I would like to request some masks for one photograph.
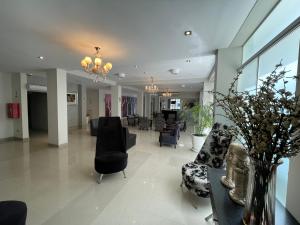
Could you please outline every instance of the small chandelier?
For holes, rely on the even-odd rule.
[[[99,51],[100,51],[100,47],[95,47],[96,52],[93,61],[91,57],[87,56],[83,59],[81,61],[81,65],[85,72],[92,74],[95,74],[97,79],[98,79],[100,75],[101,75],[105,80],[108,73],[109,73],[112,68],[112,64],[109,62],[108,61],[105,65],[102,61]]]
[[[145,91],[150,93],[154,93],[158,92],[158,87],[154,84],[153,79],[153,77],[151,77],[151,84],[150,85],[146,85],[145,87]]]
[[[162,93],[162,96],[165,97],[171,97],[172,95],[172,94],[168,89],[166,92]]]

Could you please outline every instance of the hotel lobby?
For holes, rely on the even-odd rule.
[[[299,0],[226,0],[151,1],[143,0],[80,1],[62,0],[37,1],[33,0],[3,0],[0,6],[0,225],[94,225],[98,224],[113,225],[216,225],[296,225],[300,223],[298,188],[300,184],[298,172],[300,168],[299,119],[300,30]],[[274,172],[258,199],[250,201],[264,176],[255,175],[255,159],[272,164]],[[269,129],[274,132],[268,140],[264,132]],[[259,152],[258,146],[263,146],[265,152]],[[266,200],[261,205],[254,203]]]

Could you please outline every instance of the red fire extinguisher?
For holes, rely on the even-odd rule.
[[[20,118],[20,104],[18,103],[7,103],[7,114],[8,118],[12,118],[15,119]]]

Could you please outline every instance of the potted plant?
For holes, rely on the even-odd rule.
[[[212,115],[212,107],[209,105],[205,105],[201,106],[200,104],[196,104],[191,108],[187,109],[182,112],[182,115],[186,121],[188,125],[193,127],[194,128],[194,132],[192,134],[192,150],[198,152],[199,152],[203,144],[204,144],[205,138],[204,138],[207,134],[207,132],[205,132],[205,129],[210,128],[212,125],[213,118]]]

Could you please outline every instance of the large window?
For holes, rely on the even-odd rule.
[[[286,85],[286,87],[290,92],[295,93],[296,89],[296,80],[289,78],[290,77],[297,75],[297,71],[299,54],[300,32],[300,26],[297,29],[290,33],[277,43],[260,55],[247,65],[244,67],[243,72],[238,82],[238,90],[242,91],[245,90],[251,91],[256,88],[259,88],[262,80],[274,69],[276,64],[277,64],[281,61],[284,66],[286,71],[289,71],[285,75],[285,80],[289,81]],[[284,159],[284,163],[278,167],[277,173],[276,196],[279,201],[284,205],[286,204],[286,199],[288,179],[289,161],[288,159]],[[277,88],[279,89],[283,86],[283,82],[277,84]],[[261,43],[266,41],[265,37],[264,40],[260,40]],[[295,2],[295,0],[291,0],[291,2]],[[280,26],[282,30],[284,27]],[[287,2],[283,0],[282,2]]]
[[[296,80],[289,77],[297,75],[297,70],[299,50],[300,34],[300,28],[299,28],[293,32],[286,37],[259,57],[258,84],[258,88],[260,85],[260,81],[274,69],[275,64],[279,63],[282,59],[282,63],[285,67],[286,71],[289,71],[285,75],[285,80],[289,81],[286,85],[286,87],[290,92],[295,93],[296,89]],[[286,201],[288,178],[289,160],[284,158],[284,163],[278,167],[277,174],[276,195],[279,200],[285,205]],[[278,83],[276,88],[279,89],[283,87],[283,82]]]
[[[291,23],[300,16],[300,11],[299,7],[300,5],[300,0],[281,0],[280,2],[272,12],[261,25],[256,31],[248,40],[243,47],[243,62],[246,61],[278,34]]]
[[[257,82],[257,75],[258,63],[258,59],[255,59],[244,68],[241,75],[240,75],[238,83],[238,91],[249,91],[251,94],[256,92]]]

